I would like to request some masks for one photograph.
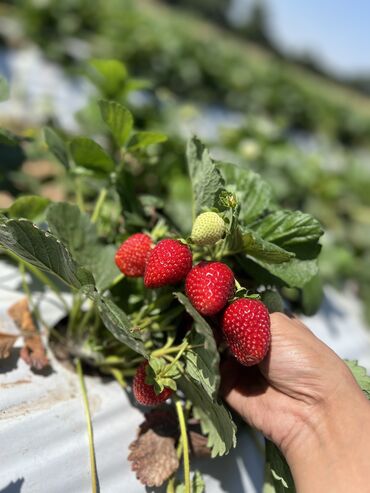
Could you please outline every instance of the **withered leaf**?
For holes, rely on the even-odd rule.
[[[132,470],[136,472],[137,477],[145,486],[156,487],[160,486],[179,468],[179,460],[177,456],[175,444],[178,436],[178,429],[176,419],[173,413],[165,408],[152,411],[146,415],[146,420],[140,425],[138,438],[129,446],[131,451],[128,458],[132,463]]]
[[[25,362],[36,369],[41,370],[50,364],[46,354],[42,341],[32,317],[27,298],[22,298],[20,301],[14,304],[8,309],[8,313],[20,330],[24,338],[25,345],[21,350],[20,355]]]
[[[0,359],[5,359],[9,357],[10,353],[10,351],[15,343],[17,336],[15,336],[4,334],[0,334]]]

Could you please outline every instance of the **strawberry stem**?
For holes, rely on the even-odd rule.
[[[80,359],[77,359],[76,365],[76,369],[79,379],[81,387],[86,418],[89,444],[90,463],[91,473],[91,481],[92,493],[97,493],[97,479],[96,466],[95,453],[93,439],[93,435],[92,424],[87,393],[82,367]]]
[[[191,493],[190,471],[189,450],[189,446],[187,432],[186,424],[183,410],[182,403],[175,395],[174,397],[176,410],[180,426],[181,440],[183,450],[182,457],[183,455],[184,475],[185,488],[184,493]]]
[[[96,222],[100,215],[100,213],[108,192],[106,188],[102,188],[100,192],[92,215],[91,220],[92,223],[96,223]]]

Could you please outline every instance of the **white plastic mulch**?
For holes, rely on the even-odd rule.
[[[53,372],[49,376],[37,375],[21,360],[17,360],[17,348],[11,358],[0,364],[0,493],[3,489],[7,493],[86,493],[91,491],[88,443],[85,419],[79,384],[75,375],[62,367],[58,362],[52,360]],[[92,415],[99,485],[101,493],[140,493],[146,490],[136,479],[127,460],[128,446],[135,437],[137,427],[142,421],[142,413],[131,405],[127,394],[114,381],[103,382],[97,378],[86,377]],[[343,357],[358,359],[370,370],[370,337],[361,321],[359,303],[328,288],[324,305],[319,314],[307,321],[312,330]],[[200,460],[196,465],[205,475],[208,493],[226,492],[233,493],[261,491],[263,475],[263,463],[261,454],[248,433],[243,431],[239,437],[238,448],[228,456],[214,460]],[[0,263],[0,321],[4,320],[6,309],[13,303],[23,297],[19,275],[15,269],[8,264]],[[35,298],[40,296],[42,313],[48,324],[53,324],[63,316],[63,310],[52,295],[47,292],[37,294]]]

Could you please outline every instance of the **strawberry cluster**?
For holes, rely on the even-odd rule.
[[[233,299],[235,294],[235,277],[229,266],[220,261],[202,261],[194,266],[192,252],[188,244],[174,239],[163,239],[155,245],[147,234],[139,233],[131,236],[120,246],[116,254],[116,264],[126,277],[143,277],[145,288],[160,288],[185,281],[185,293],[194,307],[202,316],[209,317],[219,316],[220,324],[226,341],[232,354],[242,365],[249,366],[260,363],[265,357],[270,345],[270,319],[268,311],[264,304],[257,299],[245,297]],[[156,394],[152,385],[146,383],[146,369],[149,363],[145,362],[138,369],[133,381],[133,390],[136,400],[143,405],[156,405],[168,398],[173,391],[166,387],[160,394]],[[196,225],[195,235],[198,244],[204,245],[205,237],[210,238],[209,232],[204,232],[203,217]],[[218,239],[220,235],[212,235]],[[213,222],[219,227],[213,217]]]

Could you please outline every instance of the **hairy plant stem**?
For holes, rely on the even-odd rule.
[[[100,215],[101,210],[107,196],[108,191],[106,187],[102,188],[100,192],[97,200],[95,206],[91,219],[91,223],[96,223]]]
[[[88,432],[89,450],[90,459],[91,479],[92,493],[97,493],[97,475],[95,453],[93,439],[93,433],[91,417],[88,400],[87,391],[80,359],[77,359],[76,365],[76,369],[79,379],[82,393]]]
[[[184,413],[181,400],[178,399],[177,396],[174,396],[176,410],[179,422],[180,428],[181,439],[182,447],[183,451],[182,452],[184,471],[184,478],[185,488],[184,493],[191,493],[190,469],[189,452],[189,447],[187,431]]]

